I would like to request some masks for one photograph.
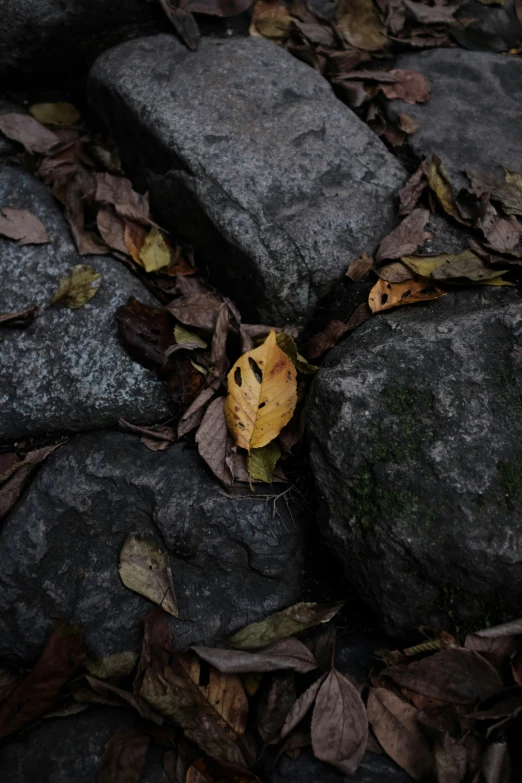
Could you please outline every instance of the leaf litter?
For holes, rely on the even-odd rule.
[[[179,742],[179,754],[165,765],[182,769],[191,783],[258,780],[252,768],[262,743],[271,742],[294,758],[309,744],[316,756],[349,775],[355,771],[367,745],[379,746],[415,779],[451,783],[468,779],[503,781],[500,771],[509,763],[508,730],[522,708],[521,622],[472,634],[460,643],[437,637],[403,651],[384,651],[364,688],[314,654],[313,630],[331,622],[340,607],[301,603],[241,630],[215,648],[195,648],[191,653],[174,653],[165,610],[178,616],[169,556],[133,535],[123,546],[121,564],[123,582],[159,605],[147,618],[140,661],[131,651],[97,661],[86,659],[72,630],[74,644],[60,634],[49,642],[62,673],[57,677],[45,658],[25,681],[16,668],[0,675],[0,732],[11,734],[54,709],[67,690],[80,703],[127,704],[149,727],[111,738],[103,758],[102,780],[124,770],[128,780],[137,780],[154,727]],[[161,449],[192,432],[203,460],[224,484],[274,480],[274,467],[287,457],[283,435],[299,413],[298,385],[318,369],[307,361],[321,356],[345,335],[381,309],[444,295],[449,283],[510,284],[502,278],[519,264],[522,175],[509,171],[469,175],[470,187],[466,195],[456,193],[442,161],[434,156],[422,164],[401,192],[399,215],[405,219],[382,241],[374,260],[368,253],[348,265],[348,277],[354,281],[378,278],[367,299],[346,322],[334,320],[307,341],[305,359],[294,337],[276,326],[243,324],[234,305],[197,277],[190,248],[180,245],[152,221],[146,194],[139,194],[122,174],[117,155],[101,141],[82,137],[73,128],[68,143],[28,115],[0,116],[0,129],[39,158],[38,173],[63,204],[80,252],[107,252],[109,248],[142,279],[165,306],[152,308],[135,300],[119,309],[119,335],[134,357],[162,378],[181,407],[179,420],[149,427],[122,421],[121,426],[140,435],[147,448]],[[432,46],[437,36],[450,33],[454,10],[405,2],[409,15],[402,15],[393,3],[380,4],[378,17],[366,1],[349,7],[344,32],[299,1],[289,11],[272,3],[257,3],[251,33],[269,36],[316,67],[339,88],[359,97],[362,117],[383,127],[382,134],[389,144],[416,129],[403,114],[399,130],[384,122],[378,104],[382,99],[427,100],[430,87],[420,74],[373,66],[372,58],[394,49],[397,39],[427,46],[410,20],[424,18],[422,33]],[[256,356],[285,368],[290,402],[282,418],[277,410],[267,443],[254,446],[264,375]],[[476,233],[469,250],[459,254],[422,255],[426,221],[435,207]],[[5,510],[12,505],[39,458],[22,452],[0,455],[0,504],[5,487]],[[236,426],[227,426],[226,406],[234,408],[238,367],[250,383],[249,426],[242,446]],[[0,317],[5,326],[27,326],[36,315],[34,308]],[[89,290],[88,280],[76,290],[69,280],[61,293],[78,307]],[[349,39],[352,13],[364,20],[358,49]],[[251,736],[250,701],[260,696],[258,736]],[[192,762],[178,764],[186,743],[197,747]],[[19,710],[28,686],[42,680],[28,706]],[[194,34],[188,11],[178,14],[178,25]],[[49,125],[66,125],[66,118],[50,114]],[[83,665],[88,676],[66,686]],[[137,669],[132,688],[128,677]]]

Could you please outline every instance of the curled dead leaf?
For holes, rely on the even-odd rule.
[[[49,243],[50,241],[44,226],[38,217],[27,210],[3,206],[0,210],[0,235],[19,241],[20,245],[33,244],[42,244]]]

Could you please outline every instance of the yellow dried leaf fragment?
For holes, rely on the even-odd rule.
[[[34,104],[29,107],[29,111],[35,119],[44,124],[59,125],[71,125],[78,121],[80,117],[80,113],[76,107],[69,103],[65,102],[57,102],[55,103],[43,102]]]
[[[161,232],[154,226],[150,231],[146,237],[139,253],[139,260],[143,265],[147,272],[153,272],[163,268],[169,265],[171,261],[171,252]]]
[[[435,299],[445,295],[445,291],[435,286],[430,280],[408,280],[404,282],[396,283],[392,283],[379,279],[370,292],[368,303],[371,310],[375,313],[392,308],[397,306]]]
[[[248,450],[264,446],[273,440],[292,417],[297,401],[296,370],[290,358],[277,345],[275,333],[272,331],[261,346],[242,355],[235,364],[228,375],[228,393],[225,404],[225,414],[228,427],[237,445]]]
[[[102,278],[102,274],[98,273],[90,267],[83,265],[77,265],[72,268],[70,276],[61,278],[59,286],[51,301],[53,305],[63,305],[73,309],[77,309],[87,303],[97,292],[101,284]]]

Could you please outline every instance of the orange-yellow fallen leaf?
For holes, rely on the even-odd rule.
[[[370,292],[368,303],[371,310],[375,313],[398,306],[435,299],[445,295],[443,290],[433,285],[431,281],[423,279],[417,280],[409,280],[397,283],[392,283],[379,279]]]
[[[292,417],[297,401],[296,369],[291,360],[277,345],[275,332],[272,330],[262,345],[242,355],[235,364],[228,375],[228,393],[225,404],[225,414],[228,427],[237,445],[248,450],[264,446],[273,440]]]
[[[287,38],[292,24],[292,19],[288,12],[287,8],[276,0],[258,0],[253,9],[251,26],[249,31],[250,35],[264,37],[273,40],[279,40]]]

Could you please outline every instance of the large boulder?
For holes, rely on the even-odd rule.
[[[422,624],[460,630],[485,626],[519,614],[522,595],[522,448],[522,305],[515,292],[483,290],[473,293],[461,291],[434,302],[382,313],[370,320],[331,353],[315,379],[309,403],[309,429],[312,464],[321,501],[320,524],[334,551],[344,565],[345,573],[393,634],[404,633]]]
[[[118,340],[115,319],[115,311],[132,296],[149,304],[155,303],[146,289],[122,264],[109,256],[78,256],[60,207],[42,183],[19,167],[0,167],[0,208],[6,206],[27,209],[41,219],[51,240],[49,244],[25,245],[0,237],[0,313],[15,312],[38,304],[41,313],[27,329],[2,329],[0,388],[0,438],[11,439],[39,433],[87,430],[115,425],[120,417],[143,423],[168,417],[171,411],[164,386],[149,372],[131,360]],[[104,276],[99,290],[89,303],[78,309],[48,305],[61,280],[76,264],[87,264]]]
[[[48,718],[3,746],[0,752],[0,768],[2,772],[2,779],[9,783],[98,783],[105,745],[117,732],[135,730],[135,720],[131,714],[120,709],[96,707],[70,717]],[[161,762],[161,751],[151,745],[148,750],[143,770],[139,779],[141,783],[169,783],[169,779],[163,770]]]
[[[140,648],[143,618],[154,604],[124,586],[118,572],[120,550],[129,533],[134,533],[168,552],[181,619],[170,618],[174,642],[178,649],[197,643],[209,643],[292,603],[299,595],[304,535],[298,510],[293,510],[293,519],[285,503],[278,503],[276,515],[267,500],[239,489],[239,497],[225,493],[220,483],[211,475],[197,451],[178,443],[164,452],[151,452],[135,436],[118,433],[94,433],[76,438],[49,457],[28,492],[4,524],[0,533],[0,656],[24,660],[35,657],[40,650],[57,614],[85,627],[87,649],[96,657]]]
[[[403,168],[365,124],[333,95],[332,89],[322,76],[272,43],[259,37],[226,41],[203,40],[198,52],[190,53],[171,36],[157,36],[124,44],[103,55],[91,70],[89,88],[91,105],[120,144],[124,158],[149,188],[157,217],[195,245],[200,263],[210,270],[219,288],[230,294],[248,319],[301,322],[311,316],[317,304],[339,282],[350,260],[374,248],[394,224],[394,197],[405,176]]]
[[[461,170],[495,170],[499,165],[522,172],[522,148],[520,141],[522,134],[522,59],[490,53],[441,48],[401,56],[396,62],[396,68],[417,71],[427,76],[431,89],[431,96],[426,103],[410,105],[398,100],[389,101],[388,112],[395,121],[402,112],[408,114],[421,128],[407,139],[414,153],[419,156],[429,156],[433,151],[441,157],[458,185],[466,187],[469,183]]]

